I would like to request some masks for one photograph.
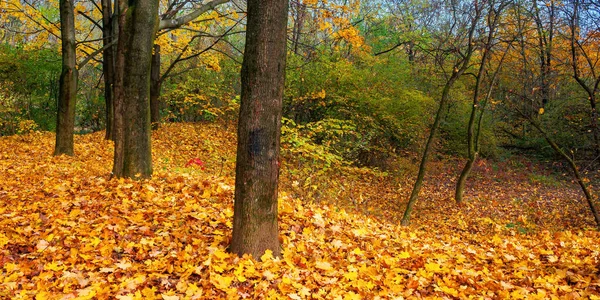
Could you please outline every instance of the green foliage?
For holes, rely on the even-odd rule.
[[[19,123],[24,120],[32,120],[41,130],[54,130],[56,122],[56,100],[58,96],[58,81],[60,74],[60,56],[54,51],[45,49],[25,51],[20,47],[13,47],[6,45],[0,45],[0,136],[19,133]]]
[[[165,99],[166,107],[162,113],[170,122],[182,122],[213,121],[220,117],[229,120],[237,118],[239,107],[239,97],[235,90],[235,86],[231,81],[231,74],[237,71],[239,76],[239,67],[225,62],[226,67],[221,71],[217,71],[206,68],[198,68],[184,74],[167,82],[163,94],[160,98]]]
[[[538,183],[545,186],[559,187],[563,184],[562,183],[559,179],[552,175],[547,175],[534,173],[530,173],[532,174],[529,174],[529,181],[532,183]]]
[[[333,152],[347,160],[362,165],[385,167],[388,157],[399,148],[410,148],[420,142],[427,129],[431,109],[435,102],[414,86],[419,85],[413,81],[409,67],[397,61],[391,62],[368,57],[354,62],[338,57],[321,56],[317,60],[307,63],[292,55],[289,64],[286,94],[284,102],[284,115],[300,125],[299,130],[312,132],[304,134],[316,143],[331,147]]]
[[[317,144],[312,142],[312,137],[318,133],[309,130],[305,130],[306,126],[296,124],[292,119],[283,118],[282,125],[281,146],[285,156],[287,152],[292,155],[302,163],[309,162],[322,165],[322,168],[316,172],[322,172],[333,166],[341,166],[346,164],[345,160],[340,155],[336,154],[330,143],[325,143]]]

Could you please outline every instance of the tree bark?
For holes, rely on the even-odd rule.
[[[230,251],[239,255],[250,254],[256,258],[260,257],[266,250],[271,250],[276,257],[280,254],[280,243],[278,238],[277,207],[277,192],[279,172],[280,131],[281,127],[282,107],[286,59],[286,32],[288,5],[288,0],[248,0],[248,9],[245,53],[242,66],[241,77],[242,84],[240,113],[238,129],[238,137],[233,234]]]
[[[124,96],[123,83],[125,64],[125,47],[126,41],[124,35],[127,5],[127,0],[118,0],[118,3],[115,8],[117,20],[116,25],[119,38],[115,55],[115,75],[113,89],[113,105],[114,109],[113,122],[113,129],[112,131],[114,143],[114,158],[112,174],[113,177],[123,177],[123,160],[124,156],[123,139],[123,130],[124,110],[123,106]]]
[[[103,45],[105,48],[103,51],[103,67],[104,87],[105,107],[106,130],[105,139],[109,140],[113,140],[114,113],[113,94],[114,72],[114,46],[107,47],[114,39],[112,12],[112,0],[102,0],[102,23]]]
[[[160,49],[160,45],[155,44],[152,57],[151,76],[150,98],[151,114],[151,119],[152,129],[155,130],[160,127],[160,98],[161,88],[162,82],[160,72],[161,64]]]
[[[152,51],[155,33],[158,21],[158,0],[130,0],[121,2],[123,9],[120,16],[125,19],[120,29],[119,42],[122,57],[123,69],[119,70],[122,81],[122,92],[116,93],[115,103],[122,103],[122,108],[115,113],[122,113],[122,135],[118,137],[119,141],[115,143],[115,151],[113,175],[118,177],[141,178],[149,178],[152,174],[150,115],[150,78]]]
[[[64,154],[74,156],[74,131],[78,73],[76,61],[76,46],[74,16],[74,4],[72,0],[60,0],[60,7],[61,32],[62,52],[62,68],[60,80],[56,135],[56,139],[54,155],[59,155]]]

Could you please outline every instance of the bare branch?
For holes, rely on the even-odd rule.
[[[180,17],[174,19],[170,19],[160,20],[159,29],[176,28],[188,23],[192,21],[208,11],[213,9],[217,6],[228,2],[231,0],[213,0],[205,4],[204,4],[195,10],[190,13]]]

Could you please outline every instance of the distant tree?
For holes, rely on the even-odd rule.
[[[249,0],[247,5],[248,9],[245,52],[242,66],[241,77],[242,84],[240,113],[238,129],[238,138],[233,233],[230,251],[239,255],[247,253],[259,258],[266,250],[271,250],[275,256],[280,255],[280,245],[278,237],[278,217],[277,194],[279,171],[279,163],[282,104],[286,63],[286,31],[288,7],[288,0]]]
[[[503,9],[508,5],[508,1],[495,1],[493,0],[488,2],[488,7],[486,16],[487,32],[487,36],[483,37],[481,53],[481,58],[479,64],[479,68],[475,77],[475,84],[473,94],[473,102],[467,128],[467,161],[458,179],[456,186],[455,199],[457,203],[463,202],[463,194],[466,182],[472,168],[479,155],[479,135],[481,127],[480,123],[483,116],[484,111],[480,102],[482,95],[482,86],[484,79],[492,53],[492,49],[495,44],[497,29],[501,18]],[[488,99],[494,84],[495,78],[492,78],[487,96]],[[497,71],[493,76],[497,75]],[[479,111],[479,119],[477,115]],[[479,122],[479,126],[475,125]]]
[[[447,14],[447,25],[439,27],[448,29],[441,31],[431,52],[435,54],[435,59],[442,71],[446,65],[446,61],[451,60],[450,66],[451,68],[450,73],[444,72],[446,77],[438,109],[427,140],[422,156],[417,176],[402,219],[400,223],[406,227],[409,223],[412,210],[418,198],[423,182],[430,153],[432,151],[437,132],[441,121],[443,112],[450,97],[450,92],[452,88],[457,81],[469,67],[471,58],[475,52],[475,45],[474,41],[475,33],[481,18],[482,12],[482,3],[477,0],[473,3],[459,2],[452,1],[447,4],[450,11]]]
[[[113,139],[114,128],[113,124],[114,120],[114,107],[113,103],[114,93],[113,88],[115,72],[114,67],[114,57],[116,46],[114,47],[117,36],[116,32],[117,28],[113,12],[113,7],[112,0],[101,0],[102,14],[102,34],[104,51],[103,49],[102,69],[104,80],[104,86],[105,108],[106,128],[105,139],[109,140]]]
[[[597,158],[600,157],[600,128],[598,122],[599,115],[597,105],[600,88],[600,69],[598,56],[600,56],[600,42],[598,13],[600,13],[600,7],[592,1],[580,0],[568,1],[565,6],[568,28],[568,36],[570,47],[570,62],[572,70],[571,74],[583,91],[587,97],[590,109],[590,130],[592,134],[594,142],[593,147],[594,154]]]
[[[61,0],[59,8],[60,10],[62,53],[62,70],[60,78],[58,108],[56,134],[56,141],[54,155],[64,154],[69,155],[74,155],[74,131],[78,73],[76,58],[76,46],[75,31],[74,8],[73,0]]]

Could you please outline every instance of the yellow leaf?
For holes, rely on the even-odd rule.
[[[180,299],[179,296],[174,295],[170,296],[170,295],[161,294],[163,300],[178,300]]]
[[[301,300],[302,298],[296,294],[295,293],[292,293],[288,294],[288,297],[293,300]]]
[[[358,277],[358,273],[354,271],[353,272],[349,272],[344,274],[344,276],[347,280],[352,281],[356,280]]]
[[[272,250],[267,249],[263,255],[261,257],[261,261],[266,262],[264,261],[271,260],[273,259],[273,254]]]
[[[0,248],[1,248],[7,244],[9,240],[7,236],[1,233],[0,234]]]
[[[411,257],[409,252],[405,251],[402,252],[398,254],[400,255],[396,256],[401,259],[411,258],[409,257]]]
[[[226,292],[229,287],[234,279],[234,277],[232,276],[222,276],[218,274],[215,274],[211,276],[211,280],[210,280],[213,285],[219,289],[220,289]]]
[[[44,269],[47,270],[55,271],[59,271],[64,269],[64,266],[60,265],[56,262],[50,262],[52,263],[45,264]]]
[[[220,260],[222,260],[229,257],[229,254],[219,248],[213,252],[213,255]]]
[[[345,295],[343,299],[346,300],[360,300],[363,298],[358,294],[355,293],[351,291]]]
[[[270,270],[266,270],[263,272],[263,276],[268,280],[272,280],[276,277]]]
[[[441,270],[441,266],[439,264],[435,263],[427,263],[426,265],[425,263],[425,268],[427,271],[434,272],[440,272]]]
[[[329,262],[321,261],[317,261],[315,265],[316,268],[327,271],[332,269],[332,267],[330,263]]]

